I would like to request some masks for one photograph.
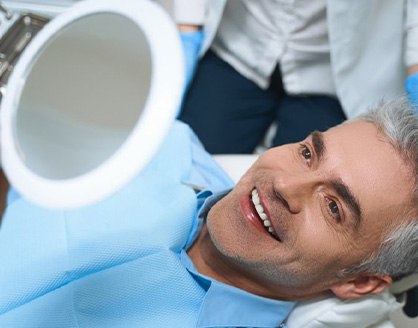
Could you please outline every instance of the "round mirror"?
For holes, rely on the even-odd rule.
[[[184,81],[184,66],[181,46],[176,27],[167,14],[157,4],[147,1],[124,2],[112,0],[93,0],[81,2],[46,25],[33,40],[22,55],[10,77],[6,94],[2,101],[2,162],[4,170],[12,185],[27,198],[44,206],[56,208],[69,208],[91,204],[108,196],[130,180],[147,164],[158,149],[173,121],[180,105]]]
[[[72,23],[52,38],[40,52],[29,69],[16,111],[16,135],[21,157],[28,169],[40,176],[49,179],[70,179],[89,172],[111,157],[120,147],[131,133],[142,113],[150,90],[152,60],[149,46],[144,34],[130,19],[120,15],[104,13],[84,17]]]

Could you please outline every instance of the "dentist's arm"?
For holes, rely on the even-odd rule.
[[[416,107],[418,112],[418,0],[407,0],[406,25],[406,44],[405,55],[406,65],[408,68],[408,76],[405,82],[405,89],[409,100],[412,105]]]
[[[414,65],[408,69],[408,76],[406,80],[405,87],[408,98],[410,102],[416,109],[418,112],[418,65]]]
[[[186,29],[183,24],[183,27],[179,25],[181,39],[185,58],[186,80],[186,90],[190,83],[194,74],[197,65],[199,54],[200,49],[204,36],[203,30],[202,30],[195,26],[193,31],[188,25]]]
[[[206,7],[206,0],[174,0],[174,18],[178,25],[185,57],[186,75],[186,90],[193,76],[197,63],[200,49],[204,36],[202,28],[203,23],[204,23]]]

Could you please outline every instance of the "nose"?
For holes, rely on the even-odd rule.
[[[279,202],[281,202],[291,213],[296,214],[302,211],[303,207],[313,196],[315,188],[318,184],[318,179],[316,176],[304,173],[296,173],[282,172],[276,176],[275,176],[273,184],[274,192],[275,196]]]

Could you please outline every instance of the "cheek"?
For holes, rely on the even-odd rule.
[[[253,179],[254,181],[254,176],[257,174],[255,165],[254,167],[255,163],[249,170],[245,172],[245,173],[240,179],[236,185],[234,189],[244,189],[242,188],[248,189],[248,187],[254,184]]]
[[[229,248],[229,247],[234,245],[237,241],[237,237],[239,234],[237,230],[240,226],[238,222],[237,218],[239,214],[237,206],[233,206],[235,198],[233,194],[229,194],[223,199],[218,202],[210,211],[207,218],[206,224],[210,235],[212,240],[217,244],[221,244],[225,247]]]
[[[326,268],[336,265],[339,261],[347,255],[348,250],[343,246],[344,242],[338,234],[325,221],[313,220],[308,220],[308,222],[298,229],[294,247],[296,248],[301,258],[303,258],[303,265],[310,267],[319,267],[323,266]]]

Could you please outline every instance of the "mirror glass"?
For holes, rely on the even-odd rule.
[[[18,101],[14,128],[20,156],[30,170],[42,177],[56,180],[73,178],[89,172],[111,157],[127,138],[139,119],[148,97],[151,83],[152,63],[150,49],[144,34],[136,24],[127,18],[113,13],[101,13],[84,17],[74,22],[58,33],[46,45],[35,59],[28,72],[26,80]]]

